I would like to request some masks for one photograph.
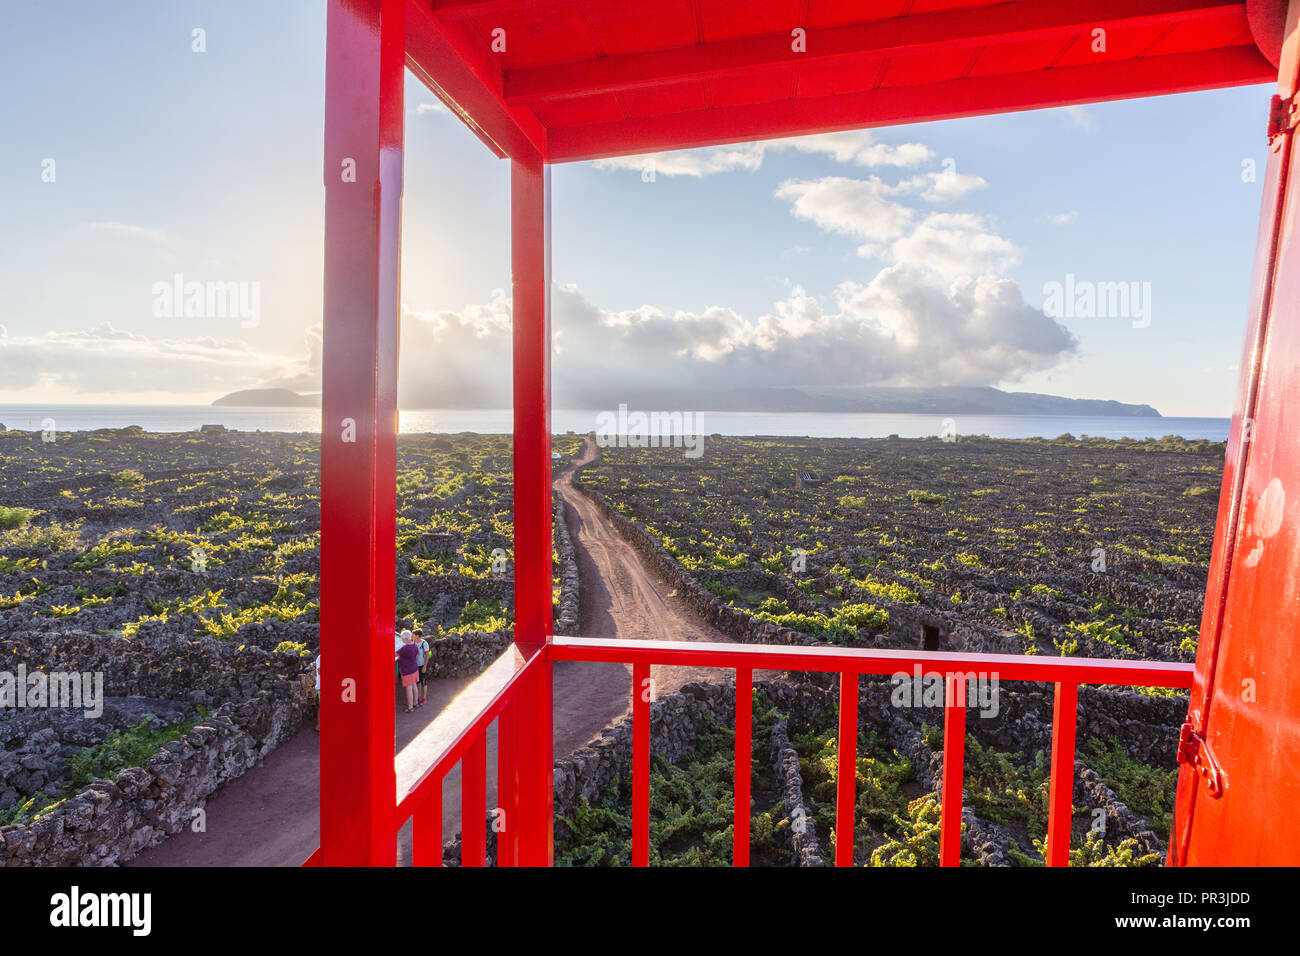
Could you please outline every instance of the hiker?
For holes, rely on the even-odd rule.
[[[418,649],[413,642],[413,636],[409,630],[404,630],[401,636],[403,644],[396,654],[397,665],[403,687],[406,693],[407,704],[405,708],[406,713],[414,712],[418,686],[418,673],[419,669],[417,663]]]
[[[404,629],[399,632],[395,632],[395,678],[400,685],[401,674],[400,669],[397,665],[396,660],[396,656],[401,650],[404,645],[412,635],[410,630]]]
[[[428,641],[424,638],[422,628],[416,628],[413,635],[414,641],[418,651],[417,655],[419,696],[418,707],[424,706],[427,701],[428,686],[427,682],[430,663],[430,647]]]

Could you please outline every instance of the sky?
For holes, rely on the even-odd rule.
[[[651,383],[672,386],[976,385],[1150,404],[1168,416],[1227,416],[1235,394],[1265,161],[1268,86],[1225,90],[560,166],[553,168],[553,376],[557,401],[578,385]],[[323,246],[322,142],[325,4],[319,0],[122,2],[8,0],[0,50],[0,403],[204,403],[235,389],[272,384],[318,390]],[[403,221],[401,404],[509,406],[509,170],[408,74]],[[193,315],[168,293],[177,283],[238,284],[231,302]],[[1121,282],[1132,295],[1121,315],[1088,314],[1087,290]]]

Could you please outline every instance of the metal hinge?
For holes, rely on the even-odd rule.
[[[1194,714],[1180,729],[1177,757],[1178,762],[1188,764],[1205,780],[1210,796],[1216,798],[1222,796],[1226,782],[1226,778],[1208,742],[1195,728],[1199,722],[1199,714]]]
[[[1270,100],[1268,127],[1268,140],[1270,144],[1283,133],[1293,131],[1300,123],[1300,104],[1295,96],[1289,97],[1285,100],[1275,93]]]

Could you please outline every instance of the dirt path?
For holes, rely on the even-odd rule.
[[[568,505],[568,527],[575,546],[581,583],[580,628],[581,636],[673,641],[705,641],[730,642],[729,638],[703,622],[665,580],[645,564],[640,557],[587,497],[572,486],[574,471],[595,459],[597,451],[594,441],[588,437],[582,455],[556,477],[555,487]],[[658,694],[672,693],[691,680],[719,678],[717,670],[655,666],[650,670]],[[580,670],[597,665],[566,663],[556,665],[557,753],[562,753],[559,738],[559,684],[561,668]],[[608,695],[609,686],[603,681],[592,681],[592,696]],[[631,679],[630,667],[611,665],[623,673],[629,687]],[[626,713],[630,706],[629,698],[615,716]]]
[[[308,728],[279,748],[262,763],[225,787],[206,806],[206,832],[183,831],[131,861],[132,866],[243,866],[300,864],[318,845],[319,736]],[[725,636],[703,623],[657,574],[648,568],[592,503],[571,485],[575,470],[597,457],[595,442],[588,437],[582,455],[556,475],[554,486],[568,505],[568,524],[581,574],[580,633],[584,636],[630,639],[729,641]],[[560,661],[554,668],[554,748],[557,755],[571,753],[631,709],[631,668],[623,665]],[[396,751],[400,751],[470,682],[471,678],[432,680],[429,704],[410,715],[398,711]],[[651,672],[657,695],[672,693],[690,680],[722,678],[726,673],[704,669],[655,666]],[[454,769],[444,783],[444,840],[460,831],[459,768]],[[488,733],[488,807],[495,801],[496,733]],[[409,823],[399,835],[399,863],[410,862]]]

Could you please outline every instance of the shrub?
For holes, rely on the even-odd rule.
[[[0,530],[11,530],[23,527],[37,513],[32,509],[17,507],[0,506]]]
[[[1178,773],[1176,769],[1165,770],[1154,767],[1128,755],[1113,736],[1108,743],[1096,738],[1089,739],[1082,748],[1084,761],[1098,773],[1124,804],[1134,811],[1150,819],[1158,833],[1168,833],[1172,822],[1172,812]]]
[[[0,574],[15,574],[35,570],[38,564],[37,558],[30,558],[10,559],[0,555]]]
[[[499,600],[485,598],[466,603],[455,626],[440,629],[443,635],[506,630],[511,626],[512,616],[508,610],[503,608]]]
[[[941,811],[941,803],[934,794],[927,794],[908,803],[907,818],[895,817],[899,832],[871,853],[870,862],[871,867],[904,867],[937,866],[939,862],[939,846]]]
[[[66,797],[49,795],[41,790],[25,800],[20,800],[8,806],[0,809],[0,826],[6,826],[16,824],[26,824],[52,810],[65,801]]]
[[[88,549],[69,566],[73,570],[87,570],[108,564],[116,558],[126,556],[142,550],[144,547],[119,538],[109,537]]]
[[[914,502],[918,504],[943,504],[946,500],[945,496],[934,493],[916,489],[907,491],[907,496]]]
[[[49,525],[41,526],[29,525],[8,531],[0,536],[0,547],[39,549],[57,553],[70,550],[76,546],[80,528],[80,521],[69,524],[62,524],[53,520]]]
[[[114,484],[124,486],[131,486],[139,484],[144,481],[144,477],[141,472],[135,469],[125,469],[110,475],[110,481]]]
[[[919,603],[919,595],[914,591],[896,582],[882,582],[870,577],[852,582],[858,587],[877,597],[882,597],[899,603],[914,604]]]
[[[67,758],[67,767],[71,776],[70,788],[81,788],[94,779],[110,777],[125,768],[141,766],[165,744],[180,738],[194,726],[192,722],[182,722],[151,729],[157,719],[150,714],[138,724],[121,733],[112,735],[97,745],[85,748]]]
[[[719,598],[725,601],[734,601],[740,597],[740,592],[738,588],[726,586],[718,582],[710,581],[704,584],[706,589]]]

